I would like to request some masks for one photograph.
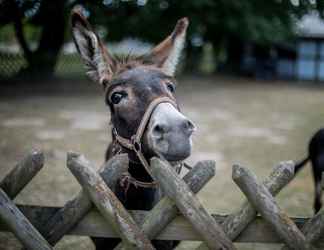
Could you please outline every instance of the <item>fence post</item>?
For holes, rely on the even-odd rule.
[[[20,211],[0,187],[0,216],[1,220],[5,222],[10,229],[26,248],[32,250],[48,250],[52,249],[51,247],[42,236],[34,227],[28,220]]]
[[[156,236],[177,216],[179,211],[177,208],[175,203],[168,197],[163,197],[158,203],[148,214],[144,219],[144,221],[142,225],[142,229],[149,239],[152,239]],[[200,161],[182,178],[187,184],[193,193],[197,193],[215,174],[215,161]],[[116,250],[123,249],[123,245],[121,243],[114,249]]]
[[[276,232],[280,238],[282,238],[287,245],[292,249],[301,250],[306,250],[311,249],[310,245],[306,241],[304,236],[297,227],[291,219],[284,213],[276,203],[273,197],[264,185],[257,183],[256,176],[246,169],[237,165],[233,165],[233,170],[232,177],[234,181],[240,188],[246,196],[251,203],[261,215],[273,228]]]
[[[257,212],[253,206],[247,201],[246,201],[237,212],[228,216],[222,225],[225,231],[233,241],[252,220],[256,218]],[[262,184],[270,191],[271,195],[276,196],[282,188],[286,186],[294,177],[294,163],[290,161],[291,162],[283,162],[276,166],[270,175]]]
[[[151,163],[152,173],[160,185],[165,194],[171,198],[176,204],[179,209],[184,216],[186,218],[190,221],[192,225],[202,237],[210,249],[236,249],[232,242],[228,238],[220,226],[204,208],[188,187],[171,166],[167,163],[157,158],[152,158]]]
[[[305,235],[307,243],[308,242],[311,244],[321,243],[321,250],[323,247],[323,243],[317,241],[320,239],[324,232],[324,208],[322,208],[316,215],[308,220],[302,228],[301,230]],[[287,250],[289,249],[286,245],[281,249],[283,250]],[[318,247],[320,246],[315,246]]]
[[[245,201],[237,212],[231,214],[226,218],[222,224],[221,224],[225,232],[231,240],[235,240],[239,235],[249,224],[252,221],[256,218],[257,212],[253,206],[247,201]],[[273,196],[277,195],[281,189],[287,185],[294,177],[294,164],[291,160],[287,162],[281,162],[274,168],[269,177],[264,180],[263,184],[269,191]],[[196,249],[199,250],[205,249],[205,244],[203,243]]]
[[[84,217],[84,215],[88,213],[92,207],[91,201],[85,192],[82,190],[75,198],[69,201],[55,214],[54,214],[44,226],[43,228],[44,234],[46,238],[51,245],[55,245],[62,237],[78,223],[78,221]],[[127,154],[121,154],[113,157],[100,168],[99,173],[104,180],[110,188],[114,188],[116,182],[124,172],[128,171],[128,158]]]
[[[10,199],[14,199],[19,193],[33,178],[36,174],[40,171],[44,164],[44,154],[40,151],[36,150],[31,152],[20,161],[16,165],[5,177],[0,183],[0,186]]]
[[[154,248],[148,239],[135,222],[112,191],[108,188],[103,180],[95,171],[87,160],[81,155],[70,153],[68,155],[67,166],[91,199],[105,219],[107,220],[112,227],[120,236],[125,245],[130,249],[149,250]]]

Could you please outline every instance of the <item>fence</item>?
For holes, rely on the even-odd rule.
[[[0,51],[0,78],[9,78],[14,76],[24,67],[26,67],[26,62],[22,54]]]
[[[0,49],[0,79],[6,79],[15,78],[19,72],[27,66],[27,63],[22,53],[20,52],[8,52]],[[55,69],[55,76],[62,77],[77,77],[84,76],[84,68],[79,56],[77,53],[68,54],[61,53],[58,59]]]
[[[85,77],[84,65],[81,59],[76,50],[72,40],[70,40],[63,45],[56,64],[54,72],[55,76],[65,78],[76,78]],[[0,42],[0,79],[8,79],[17,77],[17,74],[23,69],[27,67],[27,63],[22,52],[18,48],[18,46],[9,42]],[[152,45],[141,41],[136,39],[126,39],[120,42],[109,43],[109,51],[114,54],[123,55],[128,55],[131,51],[133,55],[141,55],[145,53],[150,49],[151,49]]]
[[[232,178],[245,195],[247,199],[235,213],[227,215],[208,214],[195,195],[215,174],[215,165],[213,161],[200,161],[181,179],[168,163],[156,158],[151,159],[151,168],[152,174],[157,180],[165,195],[151,211],[127,211],[113,193],[115,184],[128,167],[128,155],[117,155],[102,166],[96,173],[92,164],[81,155],[74,153],[68,153],[67,166],[84,189],[62,207],[49,207],[18,205],[14,204],[12,200],[37,173],[44,166],[44,157],[42,152],[34,151],[25,157],[0,183],[0,231],[12,231],[27,249],[51,249],[65,234],[89,236],[121,238],[123,242],[115,249],[153,249],[150,239],[173,240],[183,240],[204,241],[197,249],[235,249],[234,242],[285,243],[284,249],[315,249],[320,246],[320,242],[323,238],[324,224],[324,210],[322,209],[313,218],[289,218],[277,204],[274,198],[294,177],[294,162],[283,162],[273,169],[269,177],[262,183],[258,182],[256,176],[247,169],[238,165],[233,166]],[[92,209],[94,203],[97,209]]]

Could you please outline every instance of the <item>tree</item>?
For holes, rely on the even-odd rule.
[[[196,1],[174,0],[164,0],[160,1],[156,0],[140,1],[103,1],[103,5],[99,1],[95,4],[88,2],[85,6],[89,9],[91,22],[108,28],[107,37],[108,40],[119,40],[126,34],[132,36],[140,36],[145,39],[152,42],[156,42],[161,38],[161,34],[167,33],[179,17],[188,16],[190,20],[188,36],[187,57],[192,62],[196,62],[201,52],[201,45],[206,42],[212,43],[217,54],[221,50],[226,52],[227,56],[227,63],[236,66],[240,61],[244,43],[251,42],[262,48],[266,49],[272,45],[283,42],[291,41],[295,37],[294,26],[296,21],[305,14],[313,10],[317,10],[324,18],[324,1],[320,0],[270,0],[266,1],[252,0],[239,1],[235,0],[202,0]],[[191,69],[192,63],[188,63]]]
[[[14,26],[16,37],[22,50],[27,63],[27,68],[24,69],[19,73],[40,76],[52,76],[60,50],[64,41],[66,22],[68,16],[68,12],[66,8],[66,0],[58,0],[54,1],[48,0],[32,0],[26,1],[4,0],[0,5],[1,10],[0,15],[0,24],[12,23]],[[24,30],[24,24],[29,23],[40,28],[41,30],[36,49],[32,50],[31,47],[26,38]]]
[[[175,0],[84,0],[4,0],[0,1],[0,23],[14,23],[17,37],[28,64],[27,72],[38,73],[40,70],[49,76],[53,71],[59,52],[64,40],[64,36],[70,11],[74,5],[81,4],[86,8],[91,23],[104,29],[107,41],[117,41],[127,36],[139,37],[150,42],[156,43],[171,30],[177,19],[183,16],[189,17],[190,23],[188,34],[188,45],[186,49],[188,67],[193,68],[200,56],[203,44],[207,42],[212,44],[217,57],[220,51],[227,55],[227,64],[234,66],[240,61],[244,43],[252,42],[261,48],[267,48],[273,44],[291,40],[294,36],[294,26],[297,20],[305,14],[316,9],[324,18],[324,0],[270,0],[266,1],[252,0],[239,1],[235,0],[201,0],[197,1]],[[42,30],[36,50],[31,50],[23,31],[25,24],[30,24],[38,27]]]

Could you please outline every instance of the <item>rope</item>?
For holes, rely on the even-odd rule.
[[[114,136],[118,143],[124,147],[129,149],[135,152],[138,158],[142,164],[149,175],[154,179],[152,175],[150,170],[150,166],[143,154],[142,151],[141,144],[141,140],[144,133],[146,127],[153,112],[157,105],[161,103],[170,103],[177,108],[177,104],[170,98],[165,96],[166,97],[159,97],[155,99],[150,103],[143,116],[139,126],[135,134],[129,139],[123,137],[119,135],[115,127],[114,126],[112,131]],[[157,184],[154,180],[153,182],[145,183],[150,187],[158,185]],[[139,185],[139,186],[143,184],[142,182],[136,180],[137,185]]]

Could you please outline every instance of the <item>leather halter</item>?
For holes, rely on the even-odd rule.
[[[147,160],[146,160],[142,151],[142,143],[141,141],[148,123],[150,119],[153,112],[158,105],[162,103],[169,103],[173,105],[173,106],[177,108],[177,104],[170,98],[165,96],[163,97],[159,97],[155,99],[150,103],[145,112],[143,116],[139,126],[135,134],[129,139],[123,137],[119,135],[115,127],[112,128],[113,135],[119,144],[124,147],[135,152],[138,158],[142,164],[149,175],[154,179],[151,173],[150,166]],[[135,184],[139,186],[146,187],[156,187],[156,181],[150,182],[146,182],[144,183],[136,180]]]

